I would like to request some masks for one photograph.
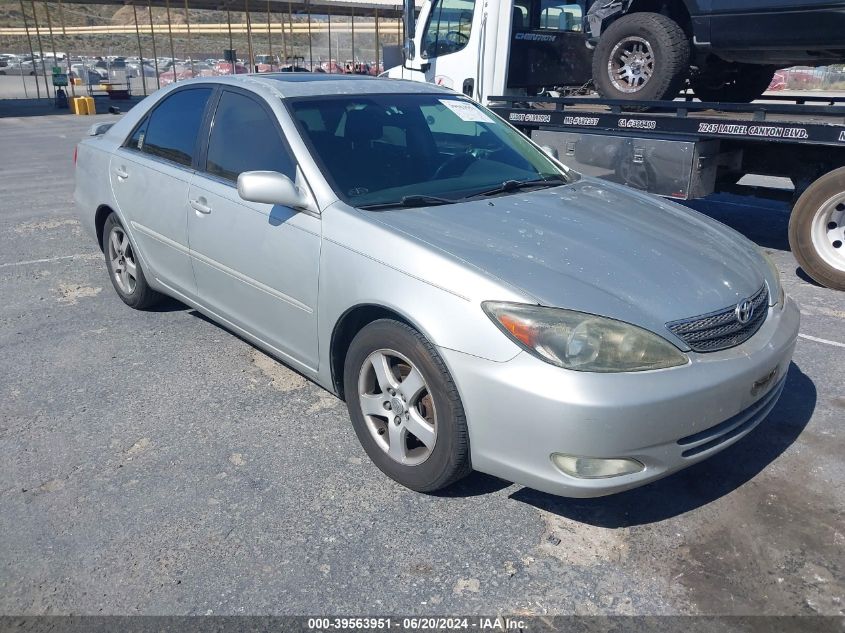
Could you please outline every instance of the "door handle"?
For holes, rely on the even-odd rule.
[[[196,211],[200,213],[206,214],[210,214],[212,210],[211,207],[206,205],[204,198],[200,198],[195,200],[189,200],[190,206]]]
[[[115,175],[119,178],[119,179],[124,180],[128,178],[130,174],[126,171],[124,167],[119,167],[114,170]]]

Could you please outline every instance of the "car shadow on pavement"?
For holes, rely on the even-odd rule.
[[[184,311],[192,311],[191,314],[199,315],[199,313],[195,311],[189,306],[181,302],[176,299],[165,296],[163,300],[155,305],[146,309],[146,311],[160,313]]]
[[[432,496],[450,498],[474,497],[493,493],[513,485],[511,482],[501,479],[497,477],[476,471],[473,471],[469,476],[451,485],[446,488],[428,493]]]
[[[579,522],[606,528],[620,528],[652,523],[671,518],[701,507],[737,489],[762,471],[795,442],[810,420],[815,408],[817,396],[815,385],[793,362],[788,371],[786,386],[780,400],[767,418],[750,434],[722,452],[689,468],[640,488],[605,497],[590,499],[577,499],[558,497],[526,488],[515,491],[510,498]]]

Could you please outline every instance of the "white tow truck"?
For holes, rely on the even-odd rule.
[[[789,178],[792,189],[768,189],[763,194],[788,200],[793,206],[788,230],[790,247],[805,273],[821,285],[845,291],[845,99],[820,95],[784,97],[765,95],[755,103],[701,102],[681,93],[675,100],[615,100],[583,96],[592,76],[592,50],[587,36],[590,6],[581,0],[425,0],[420,10],[418,30],[413,0],[405,0],[405,39],[400,62],[385,72],[384,76],[436,83],[483,103],[544,146],[551,148],[561,161],[582,172],[676,199],[692,199],[723,191],[760,195],[760,187],[750,188],[740,182],[747,174]],[[550,89],[577,96],[547,96]]]

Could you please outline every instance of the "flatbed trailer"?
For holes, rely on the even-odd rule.
[[[789,178],[793,189],[771,192],[792,202],[788,241],[797,260],[809,277],[828,287],[845,290],[845,98],[817,96],[765,98],[752,104],[706,103],[680,99],[673,101],[618,101],[594,98],[502,96],[488,98],[489,107],[569,166],[586,174],[600,177],[674,199],[696,199],[720,191],[743,192],[742,178],[749,174]]]

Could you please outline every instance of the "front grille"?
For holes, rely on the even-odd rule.
[[[768,312],[768,291],[765,284],[751,299],[753,310],[752,318],[743,325],[736,316],[736,305],[718,311],[692,318],[667,323],[666,327],[674,334],[686,342],[695,352],[713,352],[736,346],[744,342],[756,333],[766,319]]]

